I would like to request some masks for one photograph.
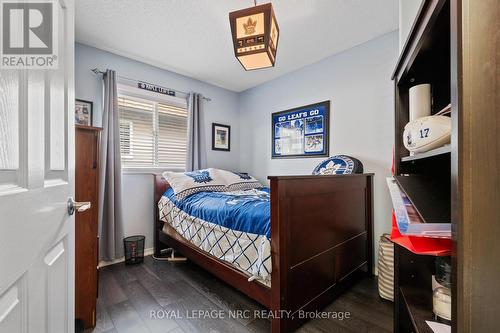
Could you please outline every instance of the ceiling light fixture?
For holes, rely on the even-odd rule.
[[[230,13],[229,17],[232,34],[235,55],[246,71],[251,70],[272,67],[275,65],[279,34],[279,29],[271,3],[261,5],[257,5],[256,0],[254,0],[254,7],[252,7],[236,11]]]

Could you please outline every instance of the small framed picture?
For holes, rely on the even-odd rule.
[[[212,123],[212,150],[229,151],[230,151],[230,127],[231,126],[214,123]]]
[[[77,125],[92,126],[93,104],[93,102],[82,100],[76,99],[75,104],[75,124]]]

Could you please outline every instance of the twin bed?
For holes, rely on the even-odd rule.
[[[333,301],[336,296],[355,282],[363,274],[371,275],[373,262],[372,188],[373,174],[352,174],[348,175],[269,177],[271,189],[261,188],[216,192],[208,191],[198,192],[180,199],[162,175],[154,175],[154,226],[155,256],[159,257],[163,249],[172,247],[200,266],[273,311],[272,332],[289,332],[299,327],[305,320],[304,312],[320,310]]]

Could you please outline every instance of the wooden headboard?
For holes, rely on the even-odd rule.
[[[154,209],[155,215],[154,213],[155,221],[158,222],[159,220],[159,212],[158,207],[157,205],[160,200],[162,196],[165,192],[170,186],[166,180],[164,179],[162,175],[153,174],[154,180]]]
[[[160,255],[160,247],[156,244],[158,241],[158,234],[163,227],[163,222],[159,218],[159,214],[158,203],[165,192],[170,186],[166,180],[164,179],[162,175],[153,174],[154,182],[154,199],[153,203],[154,219],[154,233],[155,251],[155,255],[158,256]]]
[[[164,179],[162,175],[153,174],[154,180],[154,200],[155,204],[157,204],[165,192],[170,186],[166,180]]]

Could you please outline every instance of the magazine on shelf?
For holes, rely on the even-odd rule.
[[[388,177],[387,182],[394,208],[398,229],[402,235],[437,238],[451,238],[451,223],[425,223],[407,196],[400,188],[396,181],[393,177]]]

